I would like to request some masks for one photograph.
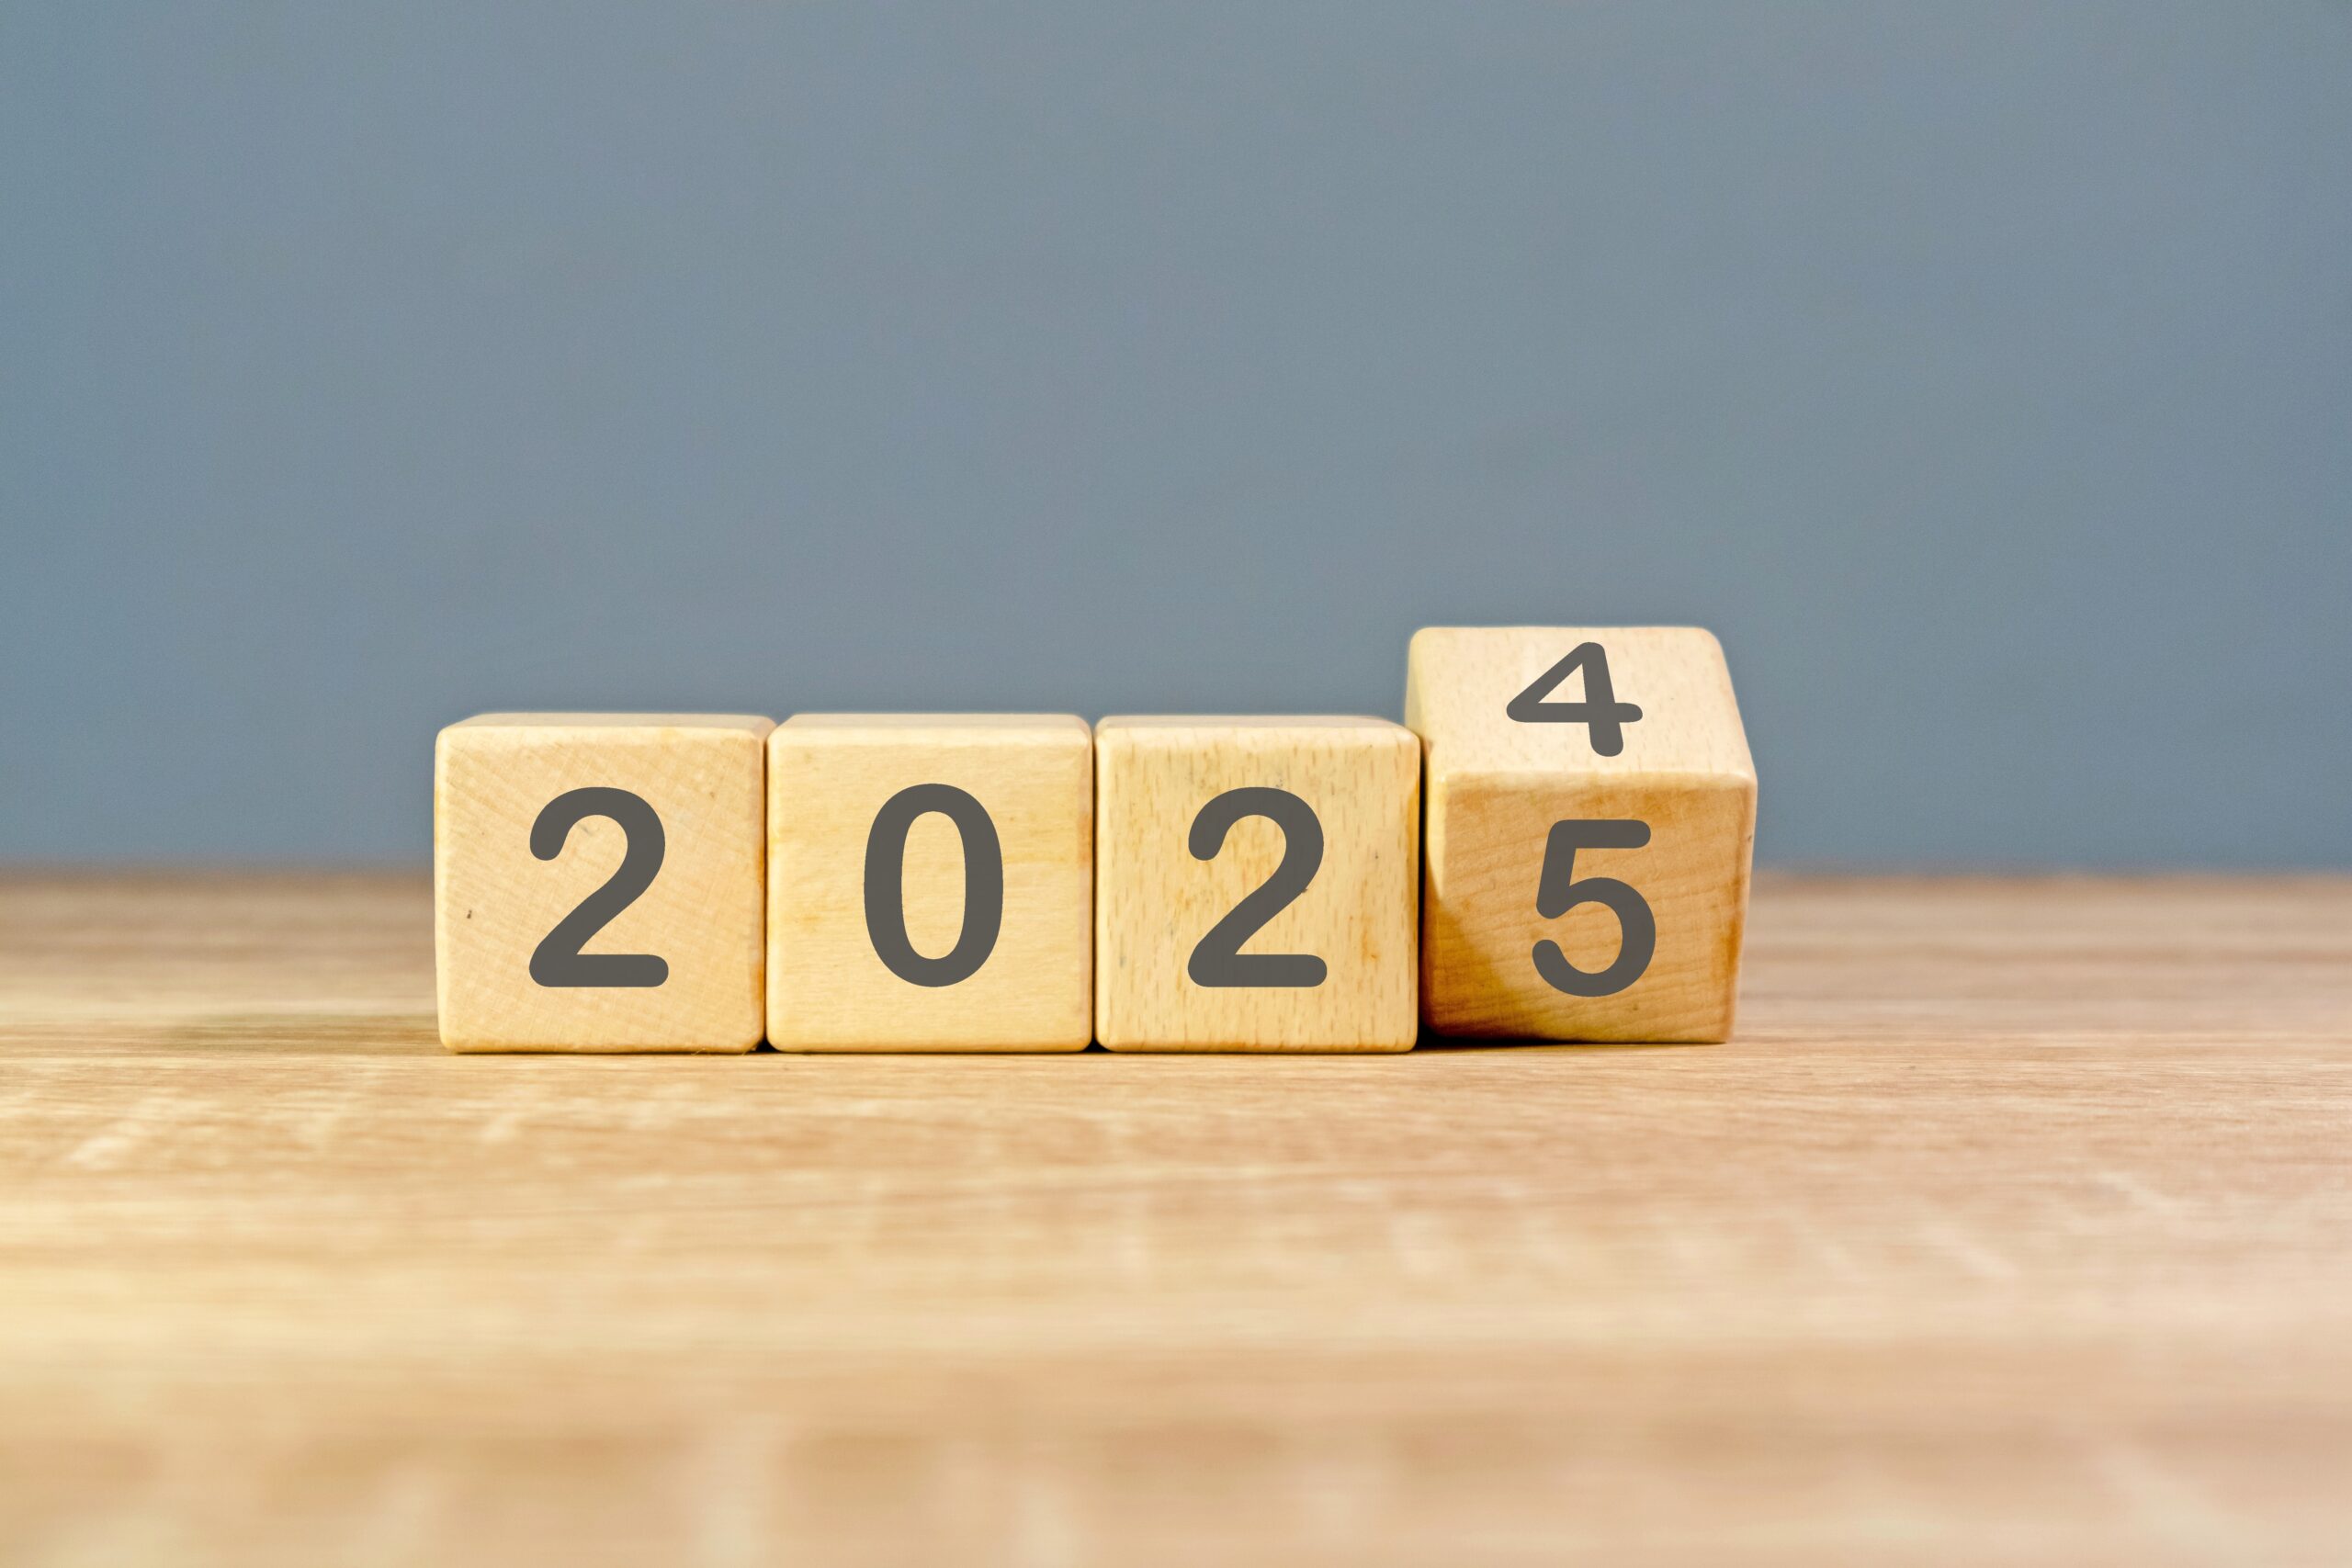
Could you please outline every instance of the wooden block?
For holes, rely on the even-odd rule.
[[[1722,1042],[1732,1030],[1755,825],[1756,777],[1720,646],[1697,628],[1424,628],[1411,640],[1406,722],[1424,739],[1428,761],[1421,991],[1426,1021],[1443,1033],[1555,1040]]]
[[[1348,717],[1108,717],[1096,727],[1096,1037],[1111,1050],[1403,1051],[1416,1042],[1416,858],[1420,768],[1418,745],[1409,732],[1384,720]]]
[[[490,714],[443,729],[435,746],[435,941],[441,1039],[454,1051],[748,1051],[759,1043],[763,1007],[763,803],[766,717],[690,715]]]
[[[1074,716],[802,715],[775,728],[768,742],[768,1040],[786,1050],[1082,1050],[1091,1038],[1092,742],[1088,725]]]

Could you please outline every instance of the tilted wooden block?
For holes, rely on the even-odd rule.
[[[1092,744],[1089,727],[1075,716],[795,715],[769,737],[768,1040],[787,1050],[1082,1050],[1091,1038]]]
[[[1425,1019],[1435,1031],[1465,1035],[1622,1042],[1716,1042],[1728,1038],[1733,1021],[1755,822],[1756,778],[1721,649],[1711,634],[1697,628],[1426,628],[1414,637],[1408,658],[1407,723],[1424,739],[1428,763],[1421,988]]]
[[[1420,767],[1418,744],[1408,731],[1384,720],[1340,717],[1108,717],[1096,727],[1096,1037],[1111,1050],[1408,1050],[1416,1040],[1416,851]]]
[[[435,938],[441,1039],[456,1051],[748,1051],[759,1043],[763,1008],[763,804],[766,717],[689,715],[489,714],[445,728],[436,739],[435,807]]]

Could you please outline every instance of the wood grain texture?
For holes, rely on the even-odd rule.
[[[451,1057],[435,1046],[429,886],[423,876],[44,877],[0,877],[0,1562],[40,1568],[94,1564],[1125,1563],[2335,1563],[2352,1529],[2352,879],[1758,880],[1740,1033],[1711,1049],[1439,1048],[1397,1056]]]
[[[1321,717],[1111,717],[1096,725],[1096,1039],[1111,1051],[1403,1051],[1416,1039],[1419,745],[1410,733],[1385,719]],[[1242,942],[1242,954],[1306,954],[1323,961],[1324,977],[1315,986],[1201,986],[1190,974],[1192,957],[1210,931],[1272,878],[1295,846],[1278,822],[1254,814],[1232,822],[1212,859],[1193,855],[1189,835],[1203,808],[1229,790],[1283,790],[1306,803],[1320,828],[1321,852],[1307,885]]]
[[[436,739],[435,778],[435,931],[441,1040],[451,1051],[749,1051],[760,1042],[763,1022],[763,743],[774,721],[742,715],[490,714],[446,728]],[[556,926],[615,875],[629,845],[621,824],[601,814],[578,820],[551,861],[534,854],[533,824],[548,803],[573,789],[603,786],[631,792],[650,806],[662,826],[663,852],[652,882],[586,942],[587,954],[655,954],[669,965],[659,987],[541,986],[531,976],[532,954]]]
[[[1083,1050],[1092,1036],[1092,744],[1090,728],[1074,715],[795,715],[769,737],[767,1040],[785,1050]],[[878,812],[902,790],[928,784],[949,784],[977,800],[994,828],[1002,867],[1002,912],[995,944],[978,971],[949,987],[921,985],[894,974],[879,956],[868,929],[864,882],[868,843]],[[909,827],[899,883],[906,936],[917,954],[934,959],[954,952],[965,931],[967,846],[946,816],[927,812]]]
[[[1757,780],[1721,648],[1709,632],[1690,627],[1555,628],[1423,628],[1410,643],[1405,716],[1427,749],[1421,998],[1424,1021],[1437,1032],[1481,1037],[1617,1042],[1722,1042],[1734,1029],[1755,823]],[[1619,958],[1621,922],[1600,900],[1584,901],[1555,919],[1536,908],[1552,827],[1564,820],[1636,821],[1649,829],[1645,845],[1579,849],[1572,861],[1575,877],[1622,880],[1641,897],[1655,921],[1656,950],[1636,980],[1607,996],[1572,996],[1546,982],[1532,956],[1538,942],[1555,942],[1570,967],[1601,975]],[[1621,727],[1619,751],[1604,755],[1586,723],[1518,721],[1506,711],[1516,697],[1586,643],[1603,649],[1615,700],[1639,707],[1640,717]],[[1580,672],[1545,699],[1554,704],[1583,700]]]

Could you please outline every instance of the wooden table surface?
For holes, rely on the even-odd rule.
[[[1715,1048],[1429,1048],[1403,1057],[451,1058],[434,1039],[427,887],[420,876],[37,877],[0,878],[0,1562],[16,1564],[937,1562],[1185,1564],[1757,1562],[2346,1562],[2352,1540],[2352,879],[1759,880],[1739,1036]]]

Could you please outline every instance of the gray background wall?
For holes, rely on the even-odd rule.
[[[10,0],[0,39],[0,858],[418,859],[429,846],[429,737],[439,723],[490,706],[1398,710],[1406,637],[1420,623],[1697,621],[1726,642],[1764,781],[1761,854],[1782,863],[2352,863],[2352,10],[2341,5],[1813,6],[1008,5],[116,6]]]

